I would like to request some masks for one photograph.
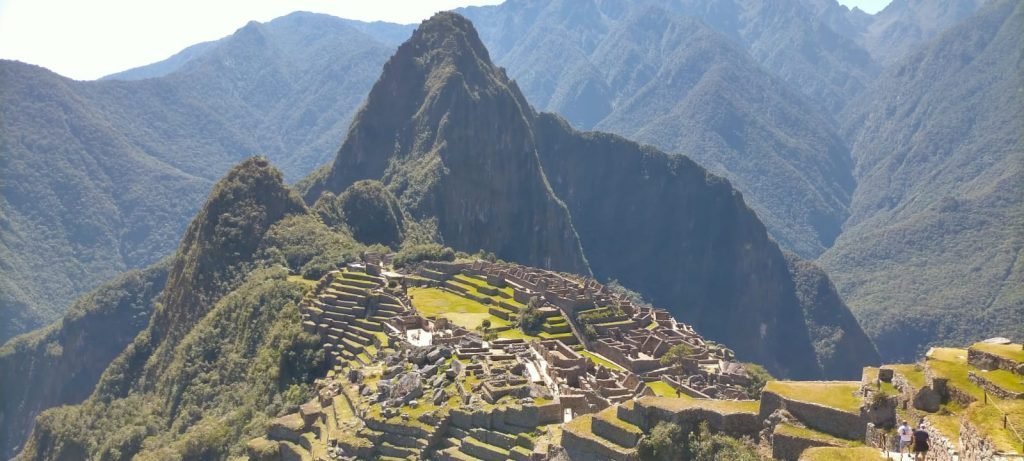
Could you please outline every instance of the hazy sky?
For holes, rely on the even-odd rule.
[[[496,4],[502,0],[161,0],[0,0],[0,58],[18,60],[46,67],[60,74],[77,79],[92,79],[130,68],[162,60],[190,45],[227,36],[250,20],[265,21],[299,10],[325,13],[352,19],[413,23],[429,17],[434,12],[467,5]],[[848,6],[859,6],[870,14],[880,9],[890,0],[838,0]]]

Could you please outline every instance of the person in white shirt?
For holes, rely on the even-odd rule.
[[[899,439],[899,448],[900,458],[903,459],[904,449],[910,446],[913,438],[913,431],[908,425],[907,421],[903,421],[898,429]]]

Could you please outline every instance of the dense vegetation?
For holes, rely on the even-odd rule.
[[[1024,37],[1024,5],[1015,1],[998,1],[990,5],[925,48],[896,63],[866,94],[852,105],[845,122],[854,147],[859,187],[854,196],[846,232],[821,259],[862,323],[888,360],[911,360],[933,344],[966,344],[983,337],[1020,335],[1024,316],[1024,187],[1024,152],[1020,121],[1024,119],[1024,97],[1020,91],[1024,73],[1021,42]]]
[[[159,77],[136,81],[108,80],[78,83],[37,67],[11,61],[0,61],[0,178],[0,229],[0,342],[57,319],[77,296],[130,268],[144,267],[173,252],[189,220],[216,179],[245,156],[263,153],[283,167],[287,177],[298,178],[327,161],[391,48],[342,20],[321,15],[297,13],[264,24],[250,23],[229,37],[203,46],[165,67],[143,75]]]
[[[78,299],[63,319],[47,327],[11,340],[0,349],[0,428],[0,458],[7,459],[15,454],[14,449],[26,438],[32,427],[35,416],[44,408],[80,402],[89,395],[104,369],[134,338],[147,324],[158,294],[163,290],[169,266],[165,261],[144,270],[129,271]]]
[[[342,229],[331,230],[314,214],[308,213],[296,195],[283,186],[281,174],[261,158],[252,158],[237,166],[215,186],[210,198],[194,219],[168,269],[152,269],[168,279],[151,318],[146,310],[133,316],[135,329],[112,323],[89,327],[88,333],[102,332],[115,338],[135,334],[148,318],[148,325],[125,349],[126,340],[115,346],[120,354],[105,370],[91,397],[80,404],[47,410],[41,414],[22,456],[26,459],[221,459],[241,454],[243,442],[265,432],[268,420],[309,399],[312,380],[324,371],[317,337],[302,332],[297,305],[307,285],[288,281],[286,267],[312,269],[325,256],[324,271],[357,258],[365,248]],[[13,345],[29,344],[2,356],[18,366],[28,366],[41,349],[28,339]],[[92,391],[94,381],[69,379],[57,373],[53,385],[72,388],[79,400]],[[84,317],[104,319],[130,308],[93,307]],[[159,287],[147,291],[133,287],[144,300],[152,300]],[[59,354],[59,346],[46,346],[48,355]],[[107,361],[92,360],[91,368],[106,366]],[[16,434],[9,443],[16,444],[24,434]],[[101,318],[99,312],[113,309],[113,313]],[[52,403],[75,403],[75,397]],[[114,301],[130,295],[113,293]]]
[[[642,440],[638,446],[638,453],[640,461],[714,461],[719,460],[742,461],[758,461],[767,459],[759,454],[756,446],[750,440],[739,440],[711,432],[706,422],[701,423],[694,432],[687,433],[676,423],[662,421],[655,426],[647,437]]]
[[[326,224],[333,226],[345,224],[358,241],[369,244],[380,244],[394,248],[398,247],[404,238],[405,226],[405,218],[396,198],[380,181],[364,180],[353,184],[338,196],[328,192],[317,199],[314,208]]]

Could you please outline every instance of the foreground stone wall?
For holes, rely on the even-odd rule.
[[[781,409],[786,410],[810,428],[837,437],[850,440],[864,440],[866,432],[866,422],[862,420],[860,415],[849,413],[839,410],[815,404],[784,399],[780,395],[766,391],[762,393],[760,408],[760,420],[767,419],[775,411]]]

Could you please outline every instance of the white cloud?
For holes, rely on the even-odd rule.
[[[0,0],[0,59],[15,59],[43,66],[63,75],[78,79],[92,79],[129,68],[161,60],[192,44],[219,38],[230,34],[252,19],[263,22],[298,10],[325,13],[347,18],[371,21],[376,20],[405,23],[419,22],[435,12],[461,6],[500,3],[500,0],[177,0],[173,1],[125,0]]]

